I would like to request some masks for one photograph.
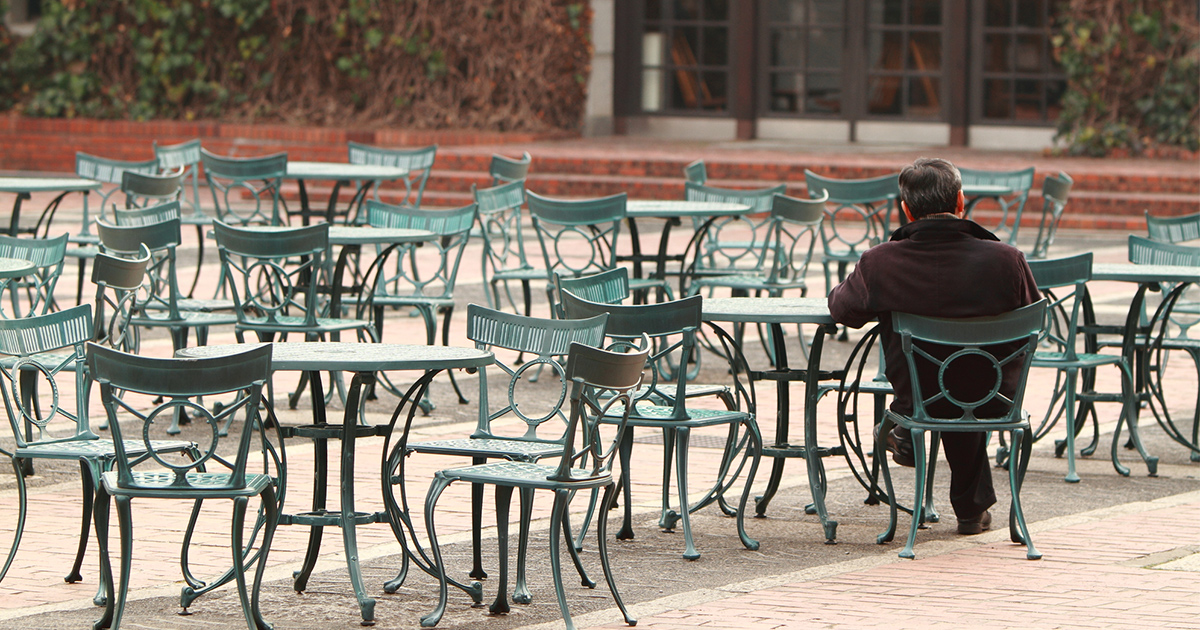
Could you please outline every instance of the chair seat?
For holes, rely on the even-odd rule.
[[[479,465],[443,470],[439,473],[450,479],[471,482],[548,489],[570,488],[575,489],[602,487],[612,482],[611,474],[606,473],[598,477],[589,477],[591,471],[586,469],[572,469],[571,473],[577,479],[569,482],[552,480],[548,478],[558,472],[558,465],[540,464],[525,462],[503,461]]]
[[[67,248],[63,255],[70,257],[80,259],[93,259],[99,254],[99,246],[80,246],[80,247]]]
[[[343,318],[317,317],[315,326],[308,326],[306,318],[297,316],[283,316],[269,322],[266,318],[247,318],[243,321],[238,323],[238,328],[245,330],[276,332],[318,333],[372,328],[372,323],[366,320]]]
[[[177,301],[178,308],[182,311],[196,312],[232,311],[235,307],[233,300],[219,299],[182,298]],[[156,305],[147,307],[155,310],[159,310],[163,307]]]
[[[515,460],[533,461],[545,457],[561,455],[563,448],[561,444],[556,444],[523,440],[495,438],[462,438],[409,443],[405,446],[409,452],[500,458]]]
[[[232,325],[237,323],[236,315],[232,313],[223,313],[188,311],[180,313],[182,319],[172,320],[165,316],[161,317],[155,317],[153,311],[130,319],[130,324],[135,326],[150,327],[185,326],[192,327],[226,325]]]
[[[114,457],[116,453],[115,446],[111,439],[86,439],[32,444],[15,450],[15,456],[19,458],[64,459],[77,459],[81,457]],[[176,440],[156,440],[151,442],[155,449],[161,452],[180,452],[195,446],[192,442]],[[140,455],[148,452],[142,440],[124,440],[124,447],[128,455]]]
[[[1119,355],[1090,353],[1078,353],[1073,361],[1067,361],[1064,353],[1054,352],[1037,352],[1034,357],[1032,367],[1063,368],[1075,367],[1080,368],[1087,368],[1121,363],[1124,358]]]
[[[1022,410],[1018,421],[1007,421],[983,419],[978,419],[974,421],[938,421],[926,422],[916,421],[906,416],[887,410],[886,415],[896,424],[909,429],[920,429],[929,431],[950,432],[984,432],[1015,429],[1020,428],[1030,429],[1028,410]]]
[[[693,398],[723,395],[730,391],[729,387],[720,385],[700,384],[687,384],[685,387],[685,398]],[[651,402],[658,404],[668,404],[667,400],[660,390],[652,395]],[[645,397],[649,392],[649,386],[643,386],[632,395],[635,400]]]
[[[452,307],[456,304],[453,298],[448,297],[426,296],[408,296],[386,295],[378,294],[373,297],[375,306],[426,306],[438,309]]]
[[[48,370],[52,369],[70,358],[75,357],[75,352],[71,349],[62,349],[58,350],[30,355],[26,357],[19,357],[8,355],[0,355],[0,365],[10,370],[20,359],[31,360],[37,365]]]
[[[495,271],[490,278],[494,281],[499,280],[543,280],[547,278],[547,273],[544,269],[528,268],[515,268]]]
[[[687,408],[688,420],[674,420],[672,416],[674,412],[673,407],[653,404],[643,400],[635,405],[635,410],[629,415],[628,424],[632,426],[654,427],[656,426],[695,427],[712,426],[744,421],[752,417],[748,413],[737,411]],[[605,423],[611,424],[620,422],[621,416],[616,410],[612,410],[600,420]]]
[[[115,496],[194,499],[201,498],[228,498],[258,495],[273,484],[273,478],[264,474],[245,474],[245,486],[230,487],[231,473],[225,472],[187,472],[186,477],[189,486],[183,487],[172,485],[175,475],[170,471],[131,471],[132,481],[138,487],[122,487],[118,485],[118,471],[108,471],[102,474],[101,479],[108,494]]]

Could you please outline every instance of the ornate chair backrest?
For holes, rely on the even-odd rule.
[[[1023,423],[1024,413],[1022,406],[1029,369],[1040,338],[1047,305],[1044,300],[999,316],[958,319],[931,318],[902,313],[892,313],[892,321],[911,375],[914,409],[911,417],[918,422],[951,425],[981,424],[994,425]],[[1014,364],[1020,375],[1015,391],[1010,396],[1001,391],[1007,370],[1011,375]],[[996,378],[988,384],[973,383],[960,377],[967,375],[991,374]]]
[[[1073,361],[1077,359],[1076,344],[1081,310],[1087,297],[1086,282],[1091,279],[1093,254],[1089,252],[1068,258],[1035,260],[1028,261],[1038,288],[1047,299],[1046,320],[1043,342],[1052,346],[1050,352],[1061,353],[1064,360]]]
[[[1160,309],[1165,309],[1166,313],[1161,334],[1181,338],[1191,337],[1191,331],[1200,321],[1200,300],[1196,299],[1197,284],[1193,283],[1182,290],[1172,283],[1161,283],[1161,293],[1165,297]],[[1128,260],[1136,264],[1200,267],[1200,245],[1194,246],[1175,244],[1148,239],[1134,235],[1128,235]],[[1168,323],[1175,326],[1176,330],[1172,331],[1167,328]]]
[[[891,214],[899,196],[898,175],[893,174],[863,179],[839,179],[822,176],[806,169],[805,174],[808,193],[812,199],[828,195],[825,218],[821,230],[823,248],[827,257],[857,257],[865,250],[883,241],[890,233]]]
[[[555,273],[553,277],[555,293],[561,308],[561,296],[564,291],[568,291],[575,296],[591,302],[606,304],[620,304],[630,296],[628,268],[618,267],[610,270],[585,276],[573,277]],[[562,313],[560,308],[559,315],[565,317]]]
[[[706,165],[703,159],[698,159],[686,165],[683,169],[686,181],[701,185],[705,185],[708,179]]]
[[[709,225],[702,249],[697,252],[698,259],[695,271],[699,274],[728,272],[734,270],[760,267],[766,235],[771,223],[770,213],[775,195],[784,193],[787,187],[782,184],[775,186],[748,190],[720,188],[699,184],[689,181],[685,183],[685,199],[691,201],[703,201],[741,204],[750,206],[750,213],[738,216],[719,217]],[[693,217],[693,227],[699,229],[706,220],[699,217]]]
[[[173,145],[159,146],[156,141],[153,146],[161,173],[180,175],[183,191],[181,198],[184,203],[190,206],[192,216],[200,217],[204,216],[200,200],[199,166],[201,162],[201,142],[198,138],[189,141]]]
[[[287,153],[280,153],[258,157],[243,158],[218,156],[205,149],[201,149],[201,158],[207,183],[212,194],[217,219],[230,225],[280,225],[284,222],[280,212],[280,199],[282,180],[287,170]]]
[[[115,225],[125,227],[148,225],[181,218],[181,207],[179,201],[167,201],[169,202],[143,208],[133,209],[116,209],[113,217]]]
[[[493,272],[532,268],[526,255],[524,244],[521,209],[525,203],[525,180],[519,179],[488,188],[471,190],[478,206],[480,229],[484,243],[485,269],[490,267]]]
[[[88,426],[88,400],[89,382],[83,365],[84,345],[94,333],[90,305],[84,304],[63,311],[20,319],[0,319],[0,388],[17,448],[25,448],[31,444],[94,439],[98,437]]]
[[[702,296],[696,295],[674,301],[643,305],[629,305],[603,304],[582,299],[568,291],[561,294],[563,312],[568,319],[588,318],[607,313],[609,317],[605,333],[613,341],[608,348],[623,351],[644,348],[634,345],[646,335],[654,346],[647,360],[651,370],[648,385],[638,396],[638,400],[653,399],[672,401],[672,420],[683,420],[688,417],[685,402],[687,375],[686,367],[696,349],[696,335],[702,321]]]
[[[34,264],[33,272],[23,277],[0,279],[0,318],[19,318],[45,314],[56,308],[53,296],[54,290],[61,272],[66,251],[68,235],[63,234],[56,237],[43,239],[13,237],[0,235],[0,257],[26,260]]]
[[[408,169],[408,175],[403,178],[406,189],[405,196],[401,203],[417,208],[421,206],[423,195],[430,172],[435,159],[438,146],[434,145],[416,149],[390,149],[353,142],[348,142],[348,161],[353,164],[400,167]],[[373,198],[378,199],[379,181],[373,187]]]
[[[478,349],[492,351],[497,356],[494,365],[479,370],[480,397],[478,422],[472,438],[500,437],[535,442],[562,443],[568,411],[562,407],[571,384],[562,360],[574,343],[596,346],[603,345],[607,316],[576,320],[542,319],[502,312],[471,304],[467,313],[467,336]],[[489,378],[499,375],[506,395],[500,402],[491,397],[488,386]],[[538,404],[535,391],[559,390],[559,395],[552,405]],[[540,373],[536,386],[527,382],[529,376]],[[515,418],[521,422],[492,424],[497,420],[509,420]],[[527,356],[523,363],[516,364],[515,359],[522,354]],[[560,422],[548,422],[556,417]]]
[[[1047,257],[1049,247],[1053,244],[1059,224],[1063,214],[1073,182],[1072,178],[1064,172],[1060,172],[1057,176],[1047,176],[1044,181],[1042,190],[1043,208],[1035,244],[1027,257],[1034,259]]]
[[[138,306],[141,311],[150,310],[161,311],[169,321],[182,321],[178,303],[182,296],[178,284],[176,268],[176,249],[180,242],[181,221],[177,216],[160,222],[129,226],[111,225],[104,221],[97,221],[97,228],[104,251],[124,258],[140,257],[144,247],[149,253],[150,260],[146,270],[148,282],[147,291]],[[175,214],[179,213],[178,202],[172,202]]]
[[[550,481],[568,483],[595,479],[610,473],[614,457],[633,406],[632,394],[640,385],[643,371],[648,355],[648,349],[635,352],[612,352],[578,343],[571,343],[567,358],[566,377],[570,383],[570,415],[565,438],[566,447],[557,469]],[[621,409],[621,419],[611,440],[606,440],[601,431],[601,419],[607,416],[611,418],[615,409]],[[644,340],[644,346],[648,347],[648,340]]]
[[[1170,217],[1155,217],[1146,210],[1145,215],[1150,240],[1175,244],[1191,241],[1200,240],[1200,213]]]
[[[158,172],[158,160],[131,161],[110,159],[76,151],[75,172],[79,177],[95,180],[107,185],[96,192],[99,196],[98,210],[93,216],[87,213],[88,196],[84,197],[85,210],[84,217],[89,223],[83,227],[83,233],[90,233],[91,222],[106,215],[110,200],[114,193],[121,190],[124,174],[130,171],[151,176]]]
[[[182,495],[214,490],[234,490],[246,487],[246,474],[251,465],[251,447],[254,441],[254,427],[267,424],[260,416],[261,391],[271,372],[271,345],[262,345],[237,354],[204,359],[163,359],[127,354],[89,343],[86,356],[89,375],[100,385],[101,397],[117,451],[116,466],[118,487],[162,491],[170,489]],[[150,425],[170,419],[178,409],[193,417],[193,426],[207,427],[212,435],[199,440],[199,456],[193,459],[159,452],[157,443],[151,440]],[[220,431],[227,419],[241,416],[246,425],[232,454],[218,451]],[[236,393],[236,398],[215,415],[197,399],[202,396]],[[131,471],[140,464],[153,465],[160,474],[135,478]],[[120,420],[131,417],[141,423],[129,436],[124,436]],[[146,453],[136,456],[127,455],[124,440],[135,442]],[[145,403],[159,396],[162,402],[145,411]],[[191,479],[192,472],[211,473]],[[217,477],[214,472],[226,473]]]
[[[367,222],[372,227],[427,230],[438,235],[438,239],[422,244],[401,245],[395,249],[397,266],[385,268],[380,259],[376,261],[378,281],[375,285],[374,293],[381,293],[391,288],[399,295],[441,298],[452,297],[462,257],[476,219],[477,207],[474,203],[459,208],[447,210],[425,210],[404,206],[395,206],[369,199],[367,203]]]
[[[129,325],[140,301],[145,299],[138,294],[144,286],[146,269],[151,259],[150,251],[144,248],[137,259],[120,258],[99,252],[93,260],[91,282],[97,286],[94,307],[94,331],[91,341],[126,352],[137,353],[139,343],[135,332]]]
[[[121,191],[126,194],[125,208],[142,208],[180,199],[182,174],[169,174],[163,175],[139,173],[127,170],[122,176]]]
[[[531,162],[531,155],[527,152],[523,152],[521,159],[514,159],[493,153],[489,167],[489,173],[492,178],[492,186],[526,179]]]
[[[577,200],[554,199],[527,192],[526,198],[533,220],[533,224],[543,255],[544,264],[548,274],[559,273],[572,276],[586,275],[614,268],[616,264],[616,244],[621,222],[626,216],[626,194],[622,193],[606,197]]]
[[[329,223],[323,223],[297,228],[282,228],[265,235],[262,231],[237,228],[215,220],[213,225],[223,270],[239,325],[266,325],[281,331],[291,329],[301,333],[311,331],[317,324],[318,305],[316,290],[323,278],[324,263],[329,243]]]
[[[805,278],[820,232],[825,210],[826,197],[803,199],[777,194],[773,197],[771,216],[763,257],[769,256],[770,266],[767,272],[767,284],[773,284],[801,280]]]
[[[992,231],[1008,235],[1004,240],[1011,245],[1015,245],[1022,215],[1034,180],[1035,171],[1034,167],[1010,171],[995,171],[958,167],[964,187],[971,185],[986,185],[1003,186],[1012,191],[1009,195],[992,198],[1001,211],[1001,216]],[[972,216],[973,221],[980,222],[977,217]]]

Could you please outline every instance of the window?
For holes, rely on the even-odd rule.
[[[1065,76],[1051,54],[1050,39],[1052,0],[976,0],[976,11],[982,13],[982,38],[976,46],[979,104],[976,109],[976,119],[988,122],[1005,121],[1028,124],[1054,121],[1059,115],[1061,99],[1066,86]]]
[[[645,0],[645,26],[642,36],[642,110],[647,112],[698,111],[725,112],[728,107],[730,48],[730,0]]]
[[[766,73],[765,110],[774,113],[821,114],[840,114],[843,110],[843,59],[844,5],[840,0],[769,0],[762,7]]]
[[[907,119],[940,119],[944,117],[942,73],[944,53],[944,9],[942,0],[868,0],[866,24],[867,32],[866,69],[868,82],[866,112],[870,116],[900,117]]]

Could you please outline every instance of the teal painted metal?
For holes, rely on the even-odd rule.
[[[492,178],[492,187],[502,184],[526,179],[531,163],[531,155],[527,152],[523,152],[521,159],[514,159],[498,154],[493,154],[489,166],[489,174]]]
[[[688,264],[687,275],[691,278],[739,273],[752,269],[759,263],[771,221],[770,213],[775,195],[785,193],[786,188],[784,184],[750,190],[718,188],[687,181],[685,185],[685,200],[744,204],[751,207],[750,214],[721,217],[693,217],[693,227],[697,232],[704,231],[703,240],[695,249],[692,262]]]
[[[30,261],[34,267],[32,272],[24,276],[0,279],[0,318],[14,319],[46,314],[57,308],[54,299],[54,290],[60,276],[67,247],[68,234],[63,234],[56,237],[44,239],[23,238],[0,235],[0,258],[9,258]],[[9,308],[4,307],[7,301]]]
[[[96,285],[94,308],[94,331],[91,341],[129,353],[137,353],[140,339],[137,328],[130,324],[138,308],[138,292],[144,285],[146,269],[151,259],[149,250],[143,247],[138,258],[120,258],[101,253],[95,257],[91,275],[91,282]]]
[[[737,534],[747,548],[758,549],[758,544],[745,533],[744,522],[745,506],[761,455],[761,437],[753,412],[753,398],[739,378],[743,373],[731,364],[733,395],[725,395],[727,410],[698,409],[687,405],[687,365],[696,351],[696,335],[701,323],[701,295],[670,302],[635,306],[602,304],[581,299],[569,292],[563,292],[561,299],[566,317],[574,319],[608,313],[607,336],[614,341],[609,348],[630,349],[646,334],[654,345],[649,361],[651,371],[649,382],[638,393],[637,407],[629,418],[629,426],[660,429],[664,435],[664,460],[662,506],[659,526],[670,531],[682,520],[685,542],[684,559],[698,559],[689,522],[691,513],[715,502],[729,515],[736,513],[725,504],[724,493],[736,480],[748,460],[750,468],[737,514]],[[716,482],[696,503],[690,503],[688,495],[687,463],[690,431],[695,428],[723,425],[729,428],[725,451]],[[634,434],[628,430],[621,444],[622,482],[625,495],[625,522],[617,537],[622,539],[633,538],[629,474]],[[679,511],[670,509],[670,466],[673,454],[676,462],[676,483]]]
[[[32,473],[32,459],[79,461],[83,491],[83,509],[78,550],[73,567],[65,579],[72,583],[82,579],[80,571],[91,526],[94,490],[102,472],[109,469],[118,455],[113,440],[101,439],[90,427],[88,412],[90,384],[84,365],[84,344],[94,335],[90,305],[81,305],[64,311],[18,319],[0,319],[0,387],[15,447],[10,451],[0,449],[10,459],[16,476],[19,508],[13,542],[0,575],[1,581],[11,565],[20,544],[28,512],[25,477]],[[154,441],[154,447],[171,452],[187,452],[193,448],[193,443],[180,441]],[[135,444],[127,450],[144,456],[145,450]],[[100,604],[104,586],[101,581],[96,600]],[[65,403],[73,397],[73,406]]]
[[[352,142],[348,142],[348,159],[351,164],[400,167],[408,169],[408,173],[403,179],[406,189],[405,196],[400,204],[420,208],[428,178],[439,146],[435,144],[416,149],[391,149]],[[378,199],[379,182],[372,187],[372,198]]]
[[[987,186],[1001,186],[1010,190],[1011,194],[991,196],[1002,212],[994,228],[988,221],[988,227],[1010,245],[1016,246],[1022,215],[1034,180],[1035,168],[1031,167],[1023,169],[1007,171],[986,170],[958,167],[963,188],[974,185]],[[975,199],[967,211],[967,218],[972,218]]]
[[[1147,210],[1145,214],[1149,237],[1156,241],[1177,244],[1200,239],[1200,213],[1170,217],[1155,217]]]
[[[1083,311],[1090,308],[1086,284],[1091,279],[1092,257],[1091,252],[1069,258],[1028,261],[1038,288],[1048,300],[1047,319],[1041,348],[1033,358],[1033,367],[1056,369],[1055,390],[1042,421],[1032,434],[1032,440],[1040,440],[1062,417],[1066,430],[1066,440],[1056,442],[1056,453],[1068,452],[1066,482],[1077,483],[1080,479],[1076,471],[1076,436],[1082,429],[1090,413],[1095,424],[1094,412],[1090,411],[1095,402],[1114,402],[1122,404],[1122,411],[1112,446],[1113,466],[1121,474],[1126,476],[1131,472],[1118,461],[1120,423],[1129,423],[1131,438],[1152,476],[1156,473],[1157,458],[1147,454],[1140,440],[1137,424],[1138,404],[1131,368],[1127,356],[1099,353],[1081,329]],[[1095,391],[1094,369],[1110,365],[1119,368],[1121,375],[1121,393],[1107,394]],[[1084,352],[1077,349],[1081,339],[1085,344]],[[1084,450],[1088,452],[1095,448],[1094,444]]]
[[[125,208],[142,208],[152,205],[158,205],[166,202],[179,200],[181,191],[182,174],[171,174],[163,175],[139,173],[127,170],[122,176],[121,191],[126,194]]]
[[[116,445],[115,469],[103,473],[96,494],[96,527],[100,550],[102,574],[108,586],[104,614],[95,627],[120,628],[132,570],[133,540],[131,501],[146,499],[194,500],[197,510],[202,500],[232,499],[231,570],[207,583],[195,579],[187,569],[187,549],[191,536],[191,526],[185,535],[183,559],[187,583],[180,601],[185,610],[197,594],[235,579],[246,625],[251,630],[269,628],[259,612],[259,593],[282,502],[284,459],[278,421],[264,419],[270,406],[261,407],[263,386],[271,374],[271,347],[258,347],[242,353],[207,359],[158,359],[126,354],[90,343],[86,355],[88,372],[98,385]],[[184,408],[209,427],[213,437],[185,463],[169,456],[152,441],[146,439],[155,420]],[[116,499],[121,542],[120,587],[113,586],[108,540],[110,499]],[[240,417],[243,423],[234,456],[217,456],[218,427]],[[199,396],[233,394],[236,398],[215,416],[196,400]],[[261,497],[263,517],[256,519],[248,541],[244,539],[245,517],[250,497]],[[123,400],[126,391],[161,397],[164,401],[147,412]],[[140,425],[129,440],[124,439],[118,417],[132,418]],[[245,570],[258,560],[252,588],[247,590]],[[275,426],[275,448],[267,438],[267,426]],[[249,552],[261,531],[262,539],[256,552]],[[146,467],[149,460],[159,463],[159,467]]]
[[[827,292],[833,287],[830,265],[837,264],[838,283],[844,280],[849,265],[857,262],[863,251],[881,242],[889,236],[891,215],[899,195],[897,174],[863,179],[837,179],[822,176],[805,169],[807,191],[811,198],[819,198],[824,194],[828,196],[825,219],[821,231],[823,252],[822,261]]]
[[[686,165],[683,170],[686,181],[702,185],[707,184],[708,177],[706,165],[703,159],[698,159]]]
[[[1053,242],[1073,184],[1073,180],[1066,172],[1061,172],[1056,176],[1048,176],[1044,179],[1042,191],[1043,207],[1038,229],[1038,233],[1033,247],[1028,253],[1028,258],[1035,259],[1046,258],[1049,249]]]
[[[110,159],[76,151],[75,173],[80,177],[101,182],[112,186],[101,188],[97,193],[99,197],[97,205],[98,211],[91,215],[88,210],[88,194],[84,198],[83,223],[80,235],[90,235],[95,220],[105,217],[108,210],[110,198],[120,190],[126,171],[149,175],[157,174],[158,164],[157,159],[138,161],[129,161]],[[112,206],[116,206],[115,201]]]
[[[882,468],[890,508],[888,529],[877,538],[880,544],[891,541],[896,531],[897,506],[884,442],[893,424],[908,428],[912,435],[916,473],[912,522],[906,544],[899,554],[903,558],[914,558],[913,546],[917,532],[924,519],[924,499],[927,476],[932,474],[932,464],[927,464],[925,435],[928,431],[935,443],[940,432],[978,432],[1007,431],[1020,454],[1008,466],[1012,499],[1009,515],[1010,540],[1027,545],[1027,559],[1041,559],[1031,539],[1020,501],[1020,492],[1033,443],[1028,417],[1022,406],[1029,369],[1043,329],[1048,304],[1045,300],[1000,316],[963,319],[947,319],[923,317],[902,313],[892,313],[893,327],[900,339],[910,374],[918,374],[918,363],[931,367],[938,375],[935,391],[922,391],[921,380],[914,375],[912,381],[914,410],[908,417],[888,410],[873,449]],[[958,396],[944,375],[952,362],[967,355],[989,362],[997,379],[990,390],[982,395]],[[1003,367],[1011,364],[1020,365],[1019,383],[1011,399],[1000,393]],[[957,418],[931,415],[928,405],[944,399],[952,401],[963,412]],[[974,411],[993,401],[1000,401],[1008,410],[1000,416],[978,417]],[[948,357],[939,358],[915,341],[949,347],[954,350]],[[987,347],[1005,343],[1018,344],[1008,356],[995,356]]]
[[[526,316],[531,315],[531,282],[546,279],[546,271],[530,263],[525,247],[524,219],[522,209],[525,204],[525,179],[519,179],[482,189],[471,189],[479,209],[479,230],[483,240],[482,273],[486,283],[485,295],[490,308],[501,308],[501,288],[513,312],[522,312],[509,287],[509,282],[519,282],[521,286],[523,311]]]
[[[280,212],[282,179],[286,171],[287,153],[280,153],[259,157],[243,158],[218,156],[205,149],[201,149],[201,161],[204,168],[205,178],[212,195],[217,219],[228,224],[241,226],[258,224],[281,225],[285,222]]]
[[[202,210],[200,189],[199,170],[201,159],[201,139],[194,139],[180,144],[160,146],[155,142],[153,146],[160,173],[180,176],[182,189],[181,201],[191,207],[191,217],[209,219]]]
[[[574,342],[595,347],[603,344],[606,316],[575,320],[533,318],[493,310],[472,304],[467,311],[467,337],[481,350],[505,349],[532,355],[527,361],[511,364],[497,357],[494,369],[480,369],[478,416],[476,428],[468,438],[407,443],[405,451],[396,450],[389,459],[389,472],[403,483],[404,454],[419,453],[470,457],[475,465],[491,459],[528,462],[561,455],[568,417],[561,407],[566,398],[560,399],[550,408],[531,406],[528,401],[522,402],[524,388],[521,383],[536,376],[541,383],[548,377],[558,379],[564,396],[570,384],[562,361]],[[472,489],[473,542],[473,567],[469,577],[486,579],[480,554],[483,486],[475,483]],[[532,599],[525,580],[525,557],[523,551],[519,557],[514,602],[527,604]],[[521,492],[521,549],[525,550],[532,503],[531,490]],[[498,402],[489,396],[489,376],[507,379],[506,397]],[[517,420],[505,431],[503,421]],[[492,610],[497,610],[504,603],[499,600]],[[393,590],[398,584],[390,583]]]
[[[567,517],[570,500],[579,491],[604,489],[598,528],[598,547],[602,568],[611,593],[627,624],[635,625],[618,592],[607,553],[607,514],[615,496],[616,487],[611,470],[614,456],[623,440],[633,404],[631,393],[640,383],[648,352],[610,352],[579,343],[570,343],[564,377],[569,389],[570,412],[563,440],[564,448],[557,464],[505,461],[437,471],[425,501],[425,521],[439,581],[439,598],[435,609],[421,619],[421,626],[435,626],[445,613],[447,602],[446,570],[437,540],[434,515],[437,502],[444,490],[455,481],[495,485],[500,567],[498,596],[492,612],[506,612],[509,608],[506,600],[507,582],[508,511],[513,488],[520,490],[523,496],[522,517],[528,509],[523,497],[538,489],[554,492],[550,526],[550,558],[557,599],[567,629],[573,630],[574,626],[566,602],[559,557],[560,529],[569,537]],[[617,424],[615,441],[606,444],[600,430],[601,421]],[[568,542],[568,550],[586,586],[595,586],[586,575],[574,546]]]

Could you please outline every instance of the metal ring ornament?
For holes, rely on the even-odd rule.
[[[555,416],[556,410],[560,409],[566,399],[568,391],[568,382],[565,376],[565,369],[559,363],[543,358],[537,358],[521,365],[513,374],[508,387],[508,403],[514,414],[530,425],[537,426]],[[521,381],[524,373],[536,366],[540,368],[543,364],[548,365],[560,381],[560,388],[559,397],[552,409],[540,418],[532,418],[522,412],[515,396],[516,384]]]
[[[154,409],[143,419],[142,428],[142,440],[147,446],[147,452],[158,463],[174,472],[177,479],[188,470],[200,469],[203,465],[215,457],[219,438],[220,423],[208,410],[192,401],[175,399],[168,401]],[[163,413],[174,413],[177,408],[182,413],[192,410],[191,418],[203,418],[211,430],[211,438],[206,449],[200,450],[201,445],[197,444],[198,452],[202,453],[200,457],[185,464],[176,464],[163,459],[157,450],[149,446],[153,439],[150,432],[155,419]],[[233,414],[244,405],[237,403],[225,408],[224,414]]]
[[[11,369],[14,376],[29,366],[43,375],[50,386],[52,403],[49,412],[42,417],[34,417],[23,403],[18,402],[18,407],[23,418],[27,421],[39,427],[39,430],[44,431],[46,426],[60,411],[60,395],[58,386],[50,371],[44,366],[31,357],[24,357],[17,360]],[[11,390],[15,401],[23,401],[19,385],[21,378],[11,378]]]
[[[564,230],[554,236],[554,247],[556,255],[561,265],[566,268],[577,274],[587,270],[592,267],[597,255],[596,244],[588,235],[578,228],[572,227],[572,228]],[[587,252],[588,255],[583,265],[576,267],[571,265],[567,256],[562,247],[564,244],[564,237],[570,234],[576,234],[583,238],[588,247]],[[569,247],[572,239],[567,240],[565,244]],[[579,252],[569,252],[574,255]]]
[[[246,268],[244,286],[248,305],[255,307],[267,313],[277,313],[287,306],[294,291],[294,287],[286,270],[273,260],[258,260]],[[262,297],[269,297],[275,302],[271,305],[263,304]],[[251,286],[252,280],[257,280],[255,290]]]
[[[938,382],[943,396],[951,403],[965,409],[974,409],[991,400],[998,394],[1003,378],[1001,365],[992,354],[977,348],[963,348],[953,353],[941,363],[938,373]],[[985,358],[992,364],[997,376],[989,392],[973,403],[961,401],[953,395],[945,386],[945,374],[955,360],[966,356],[980,356]]]

